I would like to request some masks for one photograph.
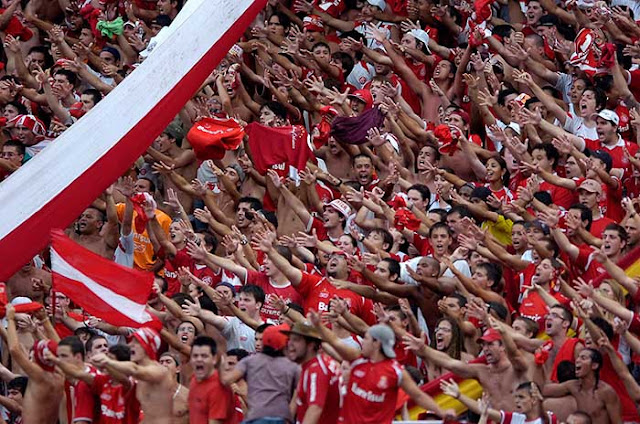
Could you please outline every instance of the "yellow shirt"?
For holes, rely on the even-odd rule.
[[[135,226],[135,221],[137,213],[134,209],[133,216],[132,230],[134,237],[134,267],[138,269],[146,271],[150,270],[155,262],[154,257],[154,250],[147,231],[146,228],[143,233],[137,233]],[[160,225],[168,237],[170,225],[172,221],[168,215],[161,211],[156,209],[156,217]],[[122,221],[125,208],[124,202],[116,205],[119,222]]]
[[[498,242],[505,246],[512,245],[512,238],[511,240],[513,222],[509,219],[505,219],[505,217],[499,214],[497,222],[486,221],[481,224],[483,229],[488,229]]]

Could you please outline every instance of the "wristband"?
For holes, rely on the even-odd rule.
[[[289,308],[291,307],[287,305],[287,307],[285,311],[282,313],[285,315],[289,312],[291,308]]]

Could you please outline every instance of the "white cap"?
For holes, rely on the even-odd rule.
[[[386,2],[383,0],[367,0],[368,3],[379,8],[383,11],[386,9]]]
[[[619,117],[615,111],[608,109],[604,109],[599,112],[599,113],[592,115],[592,118],[599,117],[605,120],[612,122],[615,126],[619,126]]]
[[[411,35],[417,40],[422,42],[425,46],[426,47],[428,52],[430,53],[431,52],[428,46],[429,41],[430,39],[429,35],[426,31],[419,29],[413,29],[408,33]]]

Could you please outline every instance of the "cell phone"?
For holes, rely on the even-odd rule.
[[[254,212],[250,211],[246,211],[245,214],[245,218],[250,221],[253,221],[255,217],[255,216]]]

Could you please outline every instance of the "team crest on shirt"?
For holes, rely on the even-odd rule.
[[[377,388],[382,389],[386,389],[389,387],[389,383],[387,378],[386,376],[382,376],[379,381],[377,385]]]
[[[323,291],[319,293],[318,296],[322,298],[327,298],[329,297],[329,293],[325,291]]]
[[[362,370],[355,370],[353,373],[355,377],[361,378],[365,376],[365,372]]]

